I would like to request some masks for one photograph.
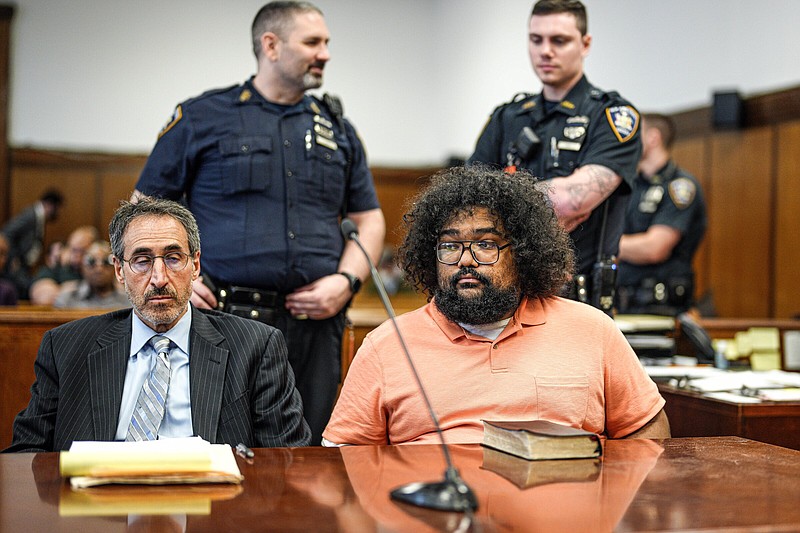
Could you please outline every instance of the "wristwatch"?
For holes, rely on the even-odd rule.
[[[338,274],[342,275],[347,278],[350,285],[350,288],[353,295],[357,294],[361,287],[362,283],[360,279],[356,276],[352,274],[345,272],[339,271]]]

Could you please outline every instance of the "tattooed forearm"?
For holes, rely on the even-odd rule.
[[[565,183],[565,189],[568,194],[568,199],[570,206],[574,211],[578,212],[585,208],[587,203],[596,204],[603,200],[616,188],[620,180],[616,174],[606,167],[599,165],[586,165],[574,173]]]

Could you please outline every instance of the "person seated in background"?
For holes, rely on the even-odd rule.
[[[311,433],[303,417],[303,409],[281,332],[263,323],[212,310],[197,309],[189,303],[193,282],[200,274],[200,236],[193,214],[176,202],[142,197],[135,203],[124,202],[115,213],[109,227],[116,279],[123,285],[133,307],[70,322],[45,333],[34,365],[35,377],[28,406],[15,417],[10,453],[67,450],[75,440],[149,440],[197,435],[212,443],[243,444],[250,447],[307,446]]]
[[[38,262],[43,249],[46,225],[58,219],[64,200],[62,193],[56,189],[51,189],[46,191],[40,196],[39,200],[25,208],[3,226],[1,231],[8,240],[10,248],[6,274],[16,285],[20,298],[28,299],[28,290],[32,281],[31,276],[34,265]]]
[[[43,264],[40,268],[40,272],[43,268],[55,269],[63,263],[61,262],[67,260],[66,256],[67,252],[66,244],[61,239],[50,243],[47,248]]]
[[[621,313],[641,313],[677,315],[690,308],[694,302],[694,273],[692,261],[706,230],[707,222],[705,202],[701,186],[695,177],[676,165],[671,156],[671,150],[675,135],[675,126],[670,118],[662,114],[649,113],[642,116],[642,133],[643,151],[624,223],[618,258],[617,311]]]
[[[0,305],[7,306],[11,306],[16,305],[18,300],[17,289],[15,285],[11,280],[4,277],[5,268],[7,261],[10,247],[7,239],[4,234],[0,233]]]
[[[666,438],[670,435],[663,399],[614,321],[597,308],[555,296],[574,270],[574,251],[545,193],[530,185],[533,176],[521,171],[511,175],[481,166],[447,169],[434,176],[430,186],[412,201],[410,210],[403,218],[407,231],[398,259],[409,281],[431,298],[427,305],[396,318],[448,443],[481,443],[483,436],[482,419],[503,420],[545,419],[615,438],[635,437]],[[323,436],[325,445],[362,444],[436,443],[439,438],[392,324],[387,321],[366,336],[348,372],[334,410]]]
[[[84,256],[90,245],[100,238],[97,229],[91,226],[81,226],[72,231],[67,241],[67,246],[60,264],[53,267],[44,264],[38,271],[30,288],[30,300],[33,305],[52,305],[60,292],[64,282],[81,279],[81,266]]]
[[[61,290],[52,305],[57,308],[121,308],[130,307],[130,303],[124,291],[115,278],[110,244],[106,241],[98,240],[91,245],[84,256],[81,266],[82,279],[65,282],[61,284]]]

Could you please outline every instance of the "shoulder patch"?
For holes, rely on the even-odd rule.
[[[159,139],[165,134],[181,120],[182,116],[182,108],[179,104],[175,109],[175,110],[171,118],[165,126],[161,130],[158,135]]]
[[[606,108],[606,116],[613,131],[620,142],[625,142],[631,139],[638,129],[640,120],[638,112],[631,106],[623,105]]]
[[[693,202],[697,192],[695,183],[687,178],[678,178],[669,183],[669,193],[672,200],[679,209],[684,209],[690,206]]]

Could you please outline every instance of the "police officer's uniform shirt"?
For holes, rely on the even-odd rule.
[[[649,178],[639,174],[636,179],[626,215],[624,234],[633,234],[645,232],[653,225],[663,225],[673,228],[681,233],[681,238],[666,261],[656,265],[636,265],[624,262],[620,263],[618,283],[621,286],[638,286],[643,279],[651,278],[657,281],[665,282],[673,278],[692,278],[692,259],[705,233],[707,222],[704,197],[700,186],[696,178],[677,166],[673,161],[669,161],[659,172]]]
[[[592,86],[584,75],[563,100],[548,111],[542,94],[528,95],[501,106],[495,110],[476,144],[476,149],[468,161],[506,166],[509,148],[525,126],[531,127],[542,142],[531,157],[521,161],[519,166],[542,179],[568,176],[581,166],[592,164],[605,166],[623,178],[623,182],[611,196],[612,201],[604,245],[606,255],[617,254],[626,198],[636,174],[636,168],[641,152],[641,143],[639,137],[639,114],[630,104],[616,93],[602,91]],[[589,219],[571,234],[578,252],[578,271],[587,273],[596,259],[603,209],[597,208]]]
[[[269,103],[255,90],[251,79],[241,85],[210,91],[179,105],[169,123],[164,127],[135,188],[143,193],[177,200],[183,198],[197,219],[202,241],[204,271],[220,282],[287,292],[336,271],[344,244],[339,228],[338,218],[347,197],[346,212],[360,212],[380,207],[362,145],[351,125],[344,120],[344,132],[327,107],[314,97],[307,95],[295,106],[282,106]],[[345,195],[348,155],[350,159],[349,195]]]

